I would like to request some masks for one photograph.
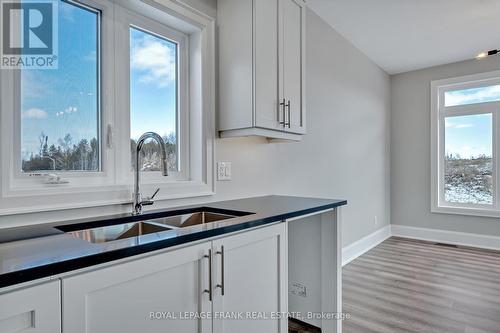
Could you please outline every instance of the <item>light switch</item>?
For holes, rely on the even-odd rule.
[[[217,165],[217,180],[220,181],[227,181],[231,180],[231,173],[232,175],[231,166],[231,162],[218,162]]]

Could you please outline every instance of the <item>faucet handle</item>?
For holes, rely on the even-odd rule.
[[[160,188],[157,188],[151,197],[147,197],[143,200],[141,201],[141,205],[144,206],[153,205],[154,203],[154,198],[160,190]]]
[[[149,199],[149,200],[153,200],[156,195],[157,195],[160,190],[160,188],[157,188],[153,194]]]

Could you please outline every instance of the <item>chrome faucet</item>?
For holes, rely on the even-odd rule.
[[[167,155],[166,146],[165,142],[160,135],[154,132],[146,132],[141,136],[137,142],[136,155],[135,171],[134,186],[133,215],[140,215],[142,212],[142,207],[148,205],[154,205],[154,198],[160,189],[158,188],[151,197],[147,197],[143,198],[140,192],[140,153],[146,140],[151,138],[158,142],[160,147],[161,155],[161,167],[163,176],[168,176]]]

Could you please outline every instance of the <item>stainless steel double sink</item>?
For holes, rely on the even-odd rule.
[[[167,217],[156,214],[152,216],[145,215],[143,220],[114,224],[104,221],[102,226],[95,226],[96,223],[89,223],[90,227],[85,227],[85,224],[71,225],[56,227],[58,229],[64,231],[71,236],[85,240],[92,243],[103,243],[165,231],[216,222],[246,215],[250,215],[251,213],[235,211],[225,211],[215,210],[208,208],[200,208],[190,212],[183,212],[177,215],[172,215],[172,212],[166,212]],[[132,219],[138,219],[135,215]]]

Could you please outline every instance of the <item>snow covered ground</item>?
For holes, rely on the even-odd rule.
[[[446,160],[445,173],[445,199],[447,202],[458,203],[481,204],[492,204],[493,200],[492,181],[492,162],[491,158],[482,158],[480,159],[456,159]]]

